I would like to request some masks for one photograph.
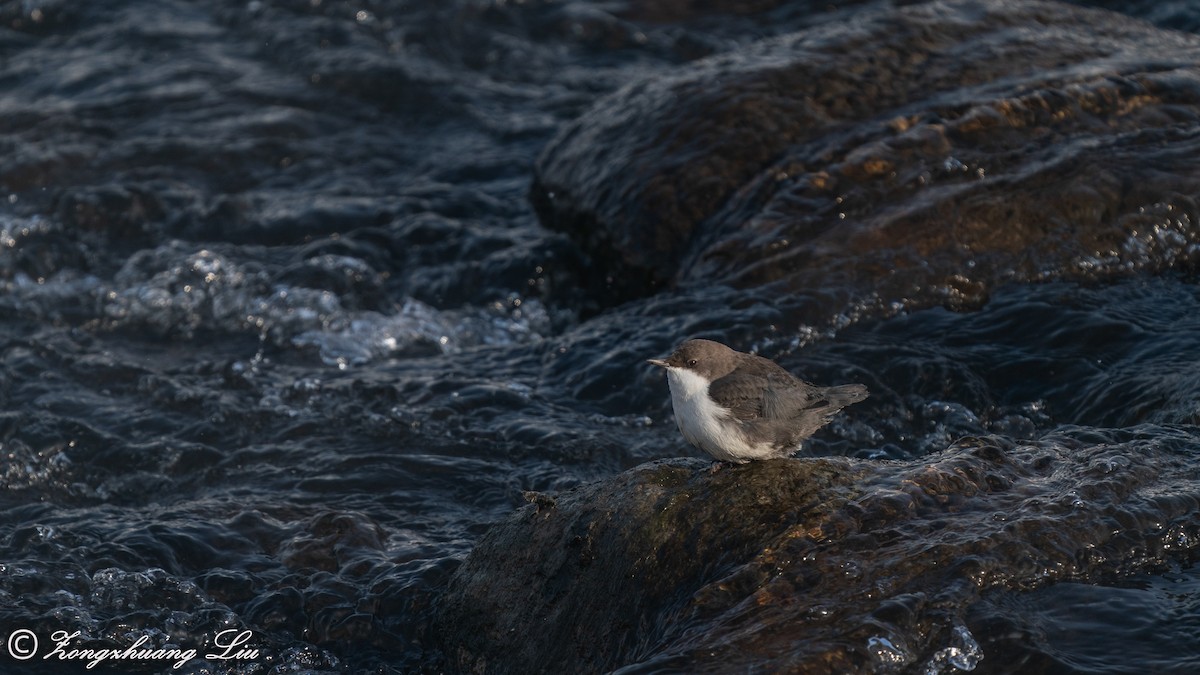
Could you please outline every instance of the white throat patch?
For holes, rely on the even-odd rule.
[[[728,423],[732,416],[730,411],[717,405],[708,396],[709,382],[692,371],[683,368],[669,367],[667,373],[674,412],[679,429],[688,442],[720,461],[740,463],[763,457],[770,452],[770,447],[748,444],[735,423]]]

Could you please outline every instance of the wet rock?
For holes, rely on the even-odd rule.
[[[1096,582],[1186,559],[1200,547],[1200,500],[1187,488],[1198,439],[1193,429],[1145,426],[1117,432],[1068,427],[1025,446],[996,437],[967,438],[923,461],[879,463],[836,458],[762,462],[710,471],[707,461],[673,460],[649,463],[603,481],[527,505],[488,533],[453,578],[438,621],[449,657],[461,672],[663,672],[875,672],[981,658],[966,622],[967,609],[986,589],[1025,590],[1061,581]]]
[[[843,311],[849,299],[916,305],[978,306],[1001,281],[1107,277],[1194,263],[1198,252],[1200,119],[1200,38],[1153,27],[1120,15],[1053,2],[941,2],[863,13],[853,23],[826,24],[681,67],[674,76],[637,82],[607,97],[559,133],[538,159],[532,198],[544,223],[571,234],[594,256],[596,283],[613,303],[666,286],[729,284],[743,288],[775,283],[786,295],[807,295],[820,306]]]

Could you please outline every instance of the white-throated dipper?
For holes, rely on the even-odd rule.
[[[687,441],[719,461],[738,463],[789,456],[797,450],[801,442],[827,423],[841,408],[867,398],[868,392],[864,385],[856,384],[822,387],[803,381],[769,359],[736,351],[718,342],[700,339],[684,341],[667,359],[649,359],[649,363],[666,369],[675,417],[680,430]]]

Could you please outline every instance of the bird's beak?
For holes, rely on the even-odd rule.
[[[657,359],[649,359],[646,363],[664,368],[668,368],[669,364],[665,360]]]

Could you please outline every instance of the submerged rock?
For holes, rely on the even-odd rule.
[[[658,461],[554,497],[540,496],[489,532],[457,572],[443,600],[439,624],[450,661],[462,672],[748,672],[893,672],[917,666],[969,665],[982,657],[966,623],[967,608],[987,589],[1025,590],[1064,580],[1095,582],[1183,560],[1200,546],[1200,501],[1191,490],[1199,438],[1193,429],[1148,426],[1119,431],[1067,428],[1020,447],[999,437],[966,438],[939,454],[911,463],[858,461],[836,458],[768,461],[710,471],[708,462],[685,460]]]
[[[602,100],[552,141],[538,160],[532,197],[544,223],[572,234],[591,253],[610,302],[651,292],[656,286],[724,283],[745,288],[776,282],[786,296],[806,295],[840,312],[850,299],[917,305],[975,306],[1001,281],[1058,278],[1096,278],[1192,263],[1200,250],[1200,191],[1200,37],[1162,30],[1121,15],[1049,2],[970,0],[865,12],[851,24],[826,24],[682,67],[674,76],[635,83]]]

